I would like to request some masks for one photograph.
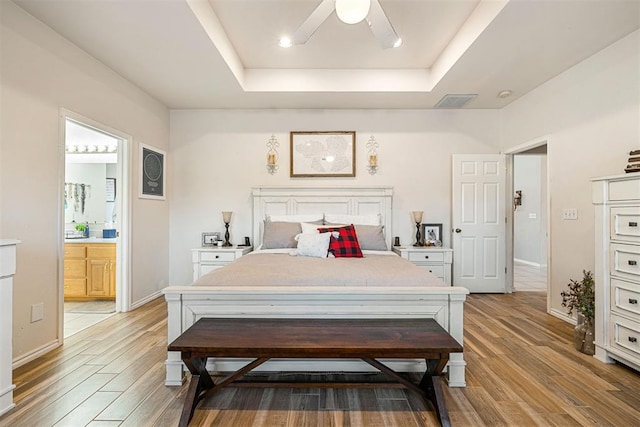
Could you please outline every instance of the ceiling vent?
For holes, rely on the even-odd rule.
[[[476,94],[447,94],[436,104],[434,108],[445,109],[457,109],[461,108],[478,95]]]

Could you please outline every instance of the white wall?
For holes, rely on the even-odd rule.
[[[416,232],[409,211],[424,210],[424,223],[444,223],[444,245],[450,245],[451,167],[451,155],[465,153],[498,153],[499,125],[499,112],[466,110],[349,110],[173,110],[171,114],[171,149],[168,157],[172,172],[171,189],[171,284],[191,283],[191,268],[190,249],[200,246],[201,233],[205,231],[224,231],[221,210],[234,210],[230,231],[232,242],[237,244],[246,236],[251,236],[251,187],[261,185],[381,185],[394,187],[394,201],[393,236],[399,236],[403,244],[411,243]],[[289,133],[293,130],[320,131],[355,130],[357,139],[356,178],[295,178],[289,178]],[[267,152],[266,143],[273,132],[279,141],[280,169],[275,175],[268,175],[266,168]],[[379,172],[370,176],[366,169],[366,142],[373,134],[379,143]]]
[[[546,222],[544,218],[546,214],[545,204],[543,200],[543,191],[546,184],[546,176],[543,167],[546,162],[546,155],[514,155],[514,192],[518,190],[522,191],[522,204],[514,212],[514,259],[538,265],[546,265]]]
[[[0,237],[17,237],[23,241],[18,248],[18,264],[14,284],[13,346],[15,359],[22,359],[40,350],[56,345],[58,341],[58,285],[59,249],[61,245],[62,199],[58,183],[63,177],[59,144],[61,107],[133,136],[132,177],[137,177],[137,141],[149,143],[166,150],[169,142],[169,113],[165,107],[10,2],[2,1],[0,7],[2,24],[1,75],[1,127],[0,188],[1,200]],[[167,283],[169,258],[168,244],[169,202],[137,199],[137,179],[131,181],[132,202],[131,255],[132,302],[136,302],[159,291]],[[44,302],[44,321],[30,323],[31,305]]]
[[[534,140],[547,138],[551,234],[550,297],[551,309],[564,314],[560,294],[571,278],[581,278],[583,269],[594,270],[594,215],[591,200],[591,177],[623,173],[629,151],[640,147],[640,31],[636,31],[502,109],[503,148],[509,148]],[[563,208],[577,208],[579,219],[575,221],[562,221]]]

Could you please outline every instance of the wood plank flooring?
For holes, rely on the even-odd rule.
[[[466,305],[465,330],[465,355],[467,364],[467,388],[443,388],[453,426],[634,426],[640,419],[640,374],[620,365],[607,365],[574,350],[572,346],[572,326],[545,313],[545,293],[522,292],[509,295],[471,295]],[[16,408],[0,418],[0,426],[136,426],[176,426],[178,421],[186,387],[165,387],[163,382],[166,341],[166,307],[163,299],[158,299],[133,312],[118,314],[67,339],[64,346],[14,371]],[[267,427],[334,426],[364,427],[386,426],[438,426],[433,410],[415,393],[401,389],[274,389],[228,388],[200,403],[191,426]]]

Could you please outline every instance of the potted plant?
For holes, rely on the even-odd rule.
[[[574,345],[576,349],[586,354],[593,355],[595,351],[594,340],[595,295],[594,282],[591,271],[587,271],[583,270],[583,276],[582,280],[578,281],[571,279],[568,285],[569,290],[561,292],[562,300],[562,306],[568,308],[568,314],[571,315],[576,311],[578,319],[576,327],[574,331]]]

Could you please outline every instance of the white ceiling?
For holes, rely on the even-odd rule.
[[[75,44],[170,108],[431,108],[446,94],[479,94],[464,108],[500,108],[640,27],[640,0],[379,0],[404,45],[397,49],[382,49],[365,22],[354,25],[341,24],[334,12],[321,26],[305,45],[284,49],[276,45],[280,36],[294,31],[319,4],[320,0],[13,0],[18,5]],[[505,99],[497,98],[497,92],[509,89],[514,95]]]

